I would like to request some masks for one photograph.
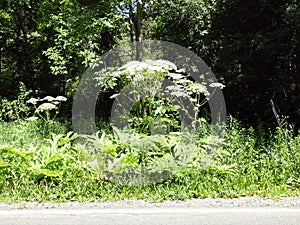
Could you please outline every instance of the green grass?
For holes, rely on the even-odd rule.
[[[143,199],[148,201],[183,200],[191,198],[255,196],[271,197],[300,195],[300,136],[295,136],[289,131],[288,135],[292,153],[288,149],[284,138],[279,129],[273,133],[257,137],[255,129],[242,127],[238,122],[231,120],[228,125],[226,136],[222,139],[212,139],[208,136],[199,138],[193,147],[192,158],[188,158],[183,167],[173,169],[172,177],[154,184],[134,186],[116,182],[106,178],[107,173],[102,173],[107,164],[98,164],[98,168],[92,168],[87,161],[85,149],[92,145],[97,152],[94,156],[103,162],[105,157],[109,157],[113,160],[123,157],[119,166],[115,166],[109,173],[117,173],[128,166],[147,165],[153,163],[164,164],[161,158],[154,159],[159,151],[164,157],[174,150],[178,139],[170,135],[157,141],[151,141],[147,136],[135,133],[122,133],[115,135],[111,132],[89,137],[85,143],[79,145],[74,134],[67,132],[71,128],[65,123],[54,122],[45,129],[44,124],[38,121],[22,121],[6,123],[0,123],[0,201],[7,202],[38,201],[64,202],[69,201],[114,201],[124,199]],[[126,136],[121,138],[118,135]]]
[[[47,126],[40,120],[34,121],[30,121],[18,120],[20,121],[6,122],[0,122],[0,144],[4,145],[9,144],[15,147],[22,148],[27,148],[30,143],[36,143],[39,139],[43,139],[49,137],[51,133],[57,134],[62,133],[67,133],[70,129],[70,125],[65,122],[54,121]]]

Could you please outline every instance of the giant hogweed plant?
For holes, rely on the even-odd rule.
[[[154,182],[161,182],[173,176],[179,176],[190,173],[195,170],[200,171],[208,166],[213,164],[213,159],[208,150],[215,147],[217,144],[215,139],[213,145],[207,137],[197,141],[191,141],[198,139],[197,134],[173,132],[167,135],[157,134],[150,136],[142,133],[138,133],[133,130],[121,130],[117,128],[113,128],[114,132],[109,134],[99,132],[93,135],[80,135],[81,142],[76,145],[77,151],[82,152],[85,159],[95,171],[98,175],[98,179],[111,180],[117,183],[131,185],[141,184],[144,185]]]
[[[128,121],[131,128],[135,129],[139,132],[148,133],[159,124],[160,128],[166,132],[179,131],[185,124],[181,124],[180,120],[182,120],[179,115],[183,115],[189,122],[191,126],[195,129],[201,121],[199,117],[199,111],[203,105],[205,105],[214,92],[210,93],[207,89],[207,83],[200,84],[192,81],[182,68],[178,70],[175,64],[165,60],[147,60],[144,62],[130,62],[114,71],[111,69],[100,71],[98,76],[95,78],[98,86],[101,86],[102,90],[110,90],[118,93],[111,96],[116,101],[119,108],[127,104],[132,104],[132,109],[130,113],[126,112],[118,111],[119,117]],[[225,86],[218,83],[212,83],[208,85],[216,90]]]
[[[82,143],[77,147],[86,153],[86,158],[102,179],[112,179],[118,182],[145,184],[146,180],[154,181],[158,178],[162,180],[171,176],[182,173],[187,170],[197,170],[208,164],[212,164],[211,148],[219,148],[215,144],[220,142],[215,140],[213,144],[208,139],[200,138],[199,126],[208,134],[208,124],[205,119],[198,117],[198,111],[208,100],[211,95],[204,84],[194,83],[182,70],[178,70],[173,63],[162,60],[157,61],[131,62],[113,72],[111,70],[101,71],[96,79],[97,85],[102,86],[102,90],[112,90],[119,93],[110,96],[116,100],[117,107],[114,113],[117,114],[113,126],[113,133],[107,135],[105,132],[82,136]],[[191,128],[182,123],[178,111],[184,114],[191,122]],[[217,88],[224,88],[222,84],[214,83],[210,86]],[[128,108],[126,104],[132,107],[129,113],[121,110]],[[125,121],[125,126],[117,128],[123,122]],[[162,83],[167,78],[170,82]]]
[[[67,101],[67,98],[63,96],[51,97],[53,96],[47,96],[41,99],[39,98],[31,98],[25,102],[33,105],[35,109],[34,114],[33,116],[26,119],[28,121],[34,121],[40,119],[44,122],[44,135],[49,135],[49,129],[51,125],[54,121],[58,115],[61,103]]]

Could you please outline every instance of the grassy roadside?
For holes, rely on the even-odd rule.
[[[192,198],[219,197],[260,196],[265,197],[288,196],[300,196],[300,136],[295,137],[289,133],[292,154],[288,149],[280,130],[266,137],[262,136],[258,137],[253,129],[245,129],[237,122],[233,120],[229,124],[225,137],[221,140],[216,140],[204,135],[196,143],[192,158],[182,168],[175,170],[170,178],[159,183],[142,186],[133,186],[117,183],[105,178],[101,171],[106,165],[99,165],[98,169],[93,169],[86,160],[83,146],[79,147],[74,141],[76,136],[68,132],[69,128],[65,123],[54,122],[46,128],[40,121],[22,121],[7,123],[0,123],[0,201],[6,202],[39,201],[63,202],[68,201],[99,201],[129,199],[143,199],[148,201],[181,200]],[[121,159],[123,165],[135,165],[139,156],[135,154],[133,145],[127,145],[115,137],[108,134],[93,139],[95,144],[111,157]],[[163,156],[169,155],[178,140],[172,137],[166,138],[163,145],[149,145],[148,150],[152,152],[164,150]],[[157,161],[152,161],[153,157],[142,154],[144,163],[156,165]],[[143,136],[133,136],[139,143],[145,140]]]

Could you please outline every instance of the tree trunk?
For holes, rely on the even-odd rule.
[[[133,9],[132,4],[129,4],[129,16],[130,32],[130,40],[132,44],[134,42],[135,30],[135,20],[134,13]]]
[[[137,1],[137,10],[135,31],[136,43],[136,60],[138,61],[142,61],[143,56],[142,53],[142,38],[143,38],[142,34],[143,24],[142,26],[143,13],[143,9],[145,5],[145,0],[141,1]]]

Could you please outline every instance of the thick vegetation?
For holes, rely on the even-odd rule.
[[[145,39],[156,39],[173,42],[188,48],[203,58],[217,76],[218,80],[227,87],[224,91],[228,112],[245,123],[253,125],[262,124],[267,128],[275,124],[269,104],[271,98],[278,105],[282,115],[289,117],[289,121],[299,127],[299,78],[300,48],[299,31],[300,17],[299,2],[295,0],[268,1],[196,0],[141,0],[137,1],[127,0],[123,1],[81,0],[52,1],[36,0],[32,1],[24,0],[17,1],[3,0],[0,4],[0,50],[0,83],[1,107],[6,108],[0,118],[6,121],[17,118],[8,107],[6,102],[21,100],[25,93],[31,96],[37,93],[41,95],[62,95],[72,99],[78,80],[88,66],[102,54],[120,43]],[[20,113],[24,115],[25,108]]]
[[[99,151],[96,155],[98,166],[88,163],[94,160],[82,150],[82,146],[74,141],[76,136],[66,133],[68,126],[57,122],[52,123],[49,128],[52,134],[47,138],[41,138],[44,132],[39,120],[35,121],[23,121],[7,123],[1,122],[0,154],[1,158],[0,165],[0,200],[5,201],[98,201],[128,199],[145,199],[149,201],[160,201],[170,199],[180,199],[212,197],[233,197],[254,195],[270,197],[299,195],[300,136],[296,137],[290,141],[292,153],[288,149],[280,129],[270,137],[257,135],[253,129],[244,129],[237,121],[230,119],[228,130],[223,140],[208,136],[199,137],[190,150],[188,159],[183,166],[175,167],[168,161],[168,169],[162,160],[166,159],[178,140],[178,136],[161,137],[158,144],[157,140],[137,133],[128,135],[126,142],[108,131],[89,137]],[[129,165],[134,166],[137,162],[139,157],[144,157],[143,163],[147,164],[159,172],[172,168],[172,175],[164,180],[148,185],[138,185],[127,183],[112,177]],[[108,167],[107,162],[116,162],[117,159],[118,163],[110,167],[110,171],[105,171]],[[157,154],[162,154],[160,158],[152,158]],[[107,160],[104,156],[109,156],[111,160]],[[288,138],[292,138],[290,132]]]
[[[297,0],[270,1],[196,0],[116,0],[112,1],[98,0],[18,0],[1,0],[0,8],[0,201],[99,201],[125,199],[146,199],[150,201],[211,197],[233,197],[249,195],[271,196],[300,195],[300,137],[298,133],[300,113],[299,107],[300,21],[300,6]],[[220,81],[210,87],[224,88],[226,106],[229,112],[228,122],[222,135],[216,134],[210,127],[210,112],[206,107],[211,93],[206,89],[210,84],[197,84],[182,70],[174,68],[151,70],[159,66],[154,61],[140,71],[118,70],[96,78],[94,83],[105,88],[98,100],[109,110],[113,100],[118,101],[118,92],[132,81],[157,87],[155,81],[167,77],[175,84],[167,87],[168,93],[140,99],[136,98],[129,115],[119,115],[129,123],[124,128],[117,128],[110,123],[107,110],[97,119],[98,132],[90,135],[74,134],[70,121],[72,102],[79,81],[85,70],[102,55],[115,46],[145,39],[155,39],[173,42],[189,49],[205,60]],[[192,126],[188,127],[180,121],[180,111],[189,111],[162,97],[165,95],[177,97],[184,96],[191,102],[194,115],[188,114]],[[269,103],[272,98],[279,115],[276,119]],[[144,61],[138,45],[135,60]]]

